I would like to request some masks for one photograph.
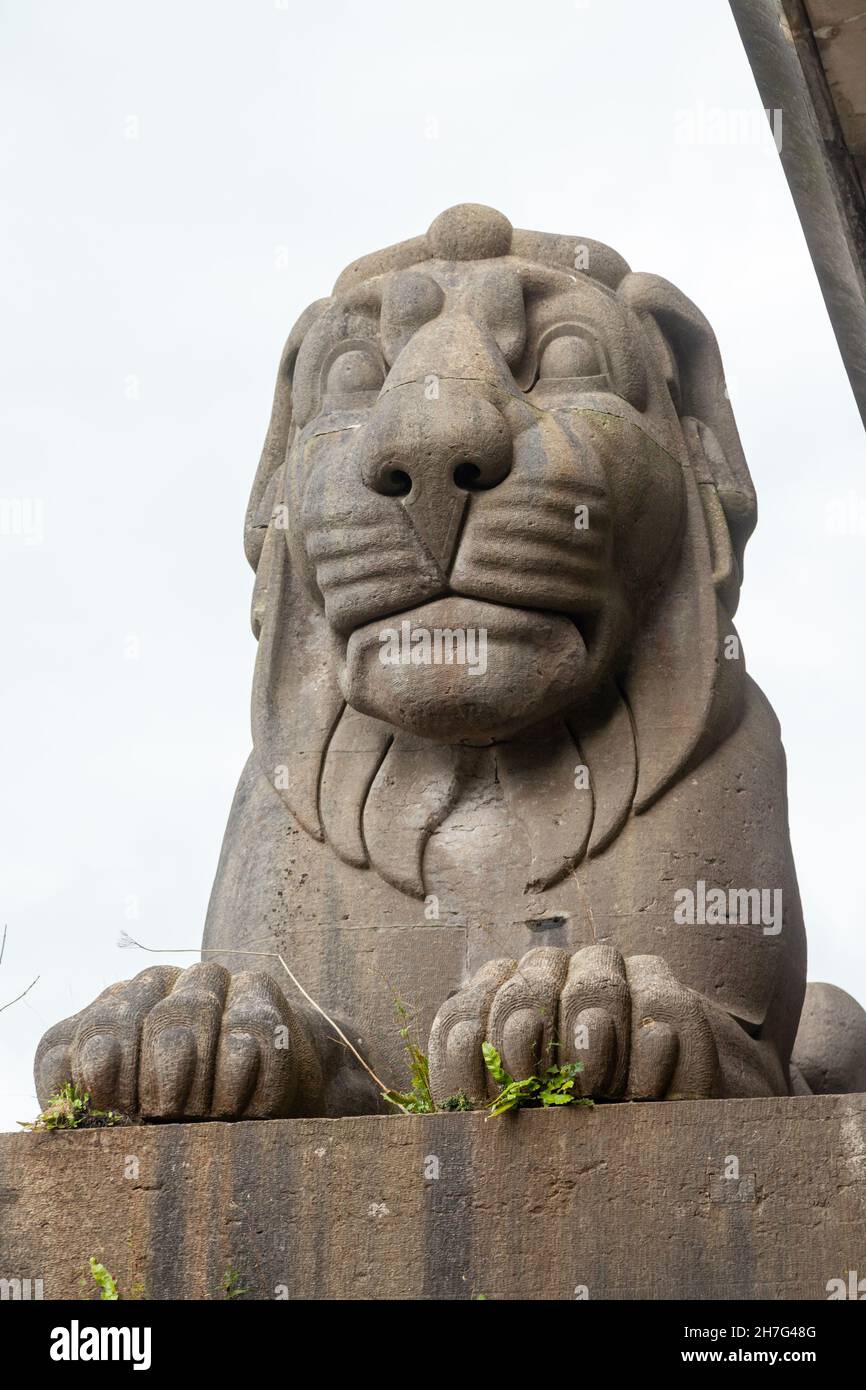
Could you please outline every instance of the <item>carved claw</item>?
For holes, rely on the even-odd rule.
[[[461,1090],[478,1101],[496,1092],[481,1063],[480,1044],[487,1039],[496,1047],[506,1070],[518,1080],[532,1075],[553,1061],[583,1063],[574,1088],[581,1095],[602,1099],[646,1100],[696,1098],[719,1094],[719,1064],[714,1036],[702,998],[679,983],[663,959],[647,955],[625,959],[612,946],[597,943],[572,954],[552,947],[529,951],[519,962],[504,960],[488,963],[461,992],[444,1003],[434,1022],[429,1045],[432,1090],[438,1101]]]
[[[93,1106],[147,1119],[264,1118],[330,1112],[329,1087],[336,1081],[336,1092],[353,1094],[352,1113],[377,1108],[378,1096],[358,1067],[359,1077],[342,1075],[353,1061],[325,1037],[319,1020],[290,1005],[273,979],[265,973],[246,972],[232,975],[220,965],[201,962],[184,971],[162,965],[143,971],[132,980],[113,986],[78,1014],[53,1027],[40,1042],[35,1063],[36,1086],[41,1105],[69,1079],[90,1094]]]

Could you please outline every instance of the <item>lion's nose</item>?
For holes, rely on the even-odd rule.
[[[503,457],[499,456],[494,459],[461,458],[450,462],[451,478],[455,487],[465,492],[482,491],[491,489],[504,479],[510,470],[510,463]],[[369,486],[383,495],[404,496],[412,491],[418,465],[414,459],[406,461],[406,466],[398,467],[393,458],[384,461],[373,470]]]
[[[424,394],[431,387],[402,387],[382,397],[367,428],[361,466],[363,480],[371,490],[385,496],[399,497],[418,533],[444,570],[449,568],[469,494],[493,489],[509,475],[512,463],[512,437],[505,420],[495,406],[482,397],[455,390],[451,383],[441,382],[431,399]]]

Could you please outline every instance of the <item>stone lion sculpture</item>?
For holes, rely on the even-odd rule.
[[[517,230],[493,209],[463,204],[439,215],[426,234],[358,260],[298,320],[282,355],[269,428],[246,519],[246,552],[255,571],[253,626],[259,642],[253,689],[253,748],[231,810],[204,933],[205,961],[183,971],[160,965],[112,988],[43,1038],[35,1066],[40,1098],[71,1076],[101,1104],[155,1119],[357,1113],[382,1108],[379,1091],[326,1021],[293,990],[273,953],[279,953],[380,1075],[398,1081],[403,1064],[393,1001],[405,1000],[427,1032],[434,1095],[488,1095],[481,1042],[492,1041],[513,1076],[531,1076],[553,1043],[561,1060],[583,1061],[577,1087],[599,1100],[784,1095],[793,1091],[866,1089],[866,1014],[840,989],[813,986],[804,1011],[806,945],[787,825],[785,761],[776,716],[747,673],[733,622],[756,505],[710,325],[681,291],[594,241]]]

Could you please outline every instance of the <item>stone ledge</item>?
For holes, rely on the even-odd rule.
[[[248,1296],[347,1299],[574,1298],[582,1285],[591,1299],[825,1299],[827,1280],[866,1270],[866,1095],[603,1106],[591,1110],[535,1111],[491,1121],[477,1114],[156,1126],[68,1133],[0,1135],[0,1279],[42,1279],[45,1299],[91,1297],[90,1255],[107,1265],[126,1297],[138,1284],[151,1299],[222,1298],[225,1271],[235,1270]]]

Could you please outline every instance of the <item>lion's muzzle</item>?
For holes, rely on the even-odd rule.
[[[386,497],[399,497],[415,530],[445,574],[449,571],[470,493],[492,490],[508,476],[512,465],[512,436],[507,422],[495,405],[461,381],[445,380],[429,374],[425,381],[410,383],[383,394],[358,442],[358,465],[363,482],[372,491]]]

